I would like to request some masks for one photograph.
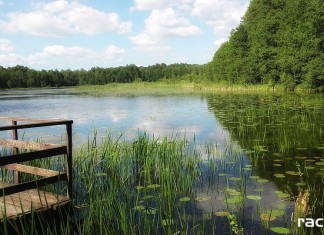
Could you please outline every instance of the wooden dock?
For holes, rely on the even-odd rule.
[[[33,213],[54,211],[64,207],[71,207],[73,198],[72,191],[72,120],[53,120],[33,119],[9,117],[0,117],[0,121],[11,123],[8,125],[0,126],[0,132],[5,131],[10,131],[12,139],[0,139],[0,170],[2,179],[0,182],[0,223],[9,220],[14,220]],[[18,130],[41,127],[56,126],[65,125],[66,129],[66,140],[65,144],[53,144],[36,142],[19,140]],[[64,165],[63,170],[48,169],[32,166],[29,161],[40,159],[48,159],[57,156],[62,156]],[[64,194],[55,192],[48,191],[49,186],[57,183],[63,184]],[[5,148],[9,155],[3,156],[1,152]],[[3,179],[5,174],[9,174],[5,181]],[[24,178],[22,174],[30,176]],[[31,178],[33,180],[23,180]]]

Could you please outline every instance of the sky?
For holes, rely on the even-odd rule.
[[[176,63],[204,64],[209,62],[220,45],[228,39],[230,32],[238,26],[249,4],[249,0],[110,0],[0,0],[0,66],[9,67],[20,65],[35,69],[90,69],[94,67],[114,67],[132,64],[139,66],[146,66],[161,63],[171,64]]]

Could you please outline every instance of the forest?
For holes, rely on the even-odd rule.
[[[0,89],[38,87],[53,87],[87,85],[96,85],[114,83],[128,83],[136,81],[145,81],[152,82],[164,79],[172,79],[176,80],[220,82],[230,84],[266,84],[273,86],[280,84],[287,90],[294,90],[297,86],[309,89],[324,89],[324,0],[251,0],[249,7],[237,28],[232,30],[229,40],[221,45],[214,55],[212,61],[204,65],[195,65],[182,63],[167,65],[163,63],[145,67],[132,64],[113,68],[104,68],[94,67],[89,70],[36,70],[23,66],[18,65],[14,67],[5,68],[0,65]]]
[[[152,82],[164,79],[184,79],[192,81],[198,77],[202,77],[203,65],[177,64],[165,65],[167,64],[157,64],[146,67],[131,65],[109,68],[105,68],[95,67],[89,70],[57,70],[36,70],[23,66],[18,65],[14,67],[5,68],[0,66],[0,89],[19,88],[42,87],[58,87],[67,86],[90,85],[100,85],[112,83],[125,83],[145,81],[146,82]]]
[[[213,59],[208,65],[208,77],[213,81],[226,81],[230,83],[255,84],[259,83],[274,84],[279,83],[284,85],[287,90],[294,90],[297,85],[309,88],[316,88],[324,86],[324,77],[323,73],[324,63],[324,0],[252,0],[239,26],[231,32],[229,40],[223,44],[215,54]]]

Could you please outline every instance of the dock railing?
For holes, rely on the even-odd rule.
[[[36,119],[9,117],[0,117],[0,120],[11,123],[5,126],[0,126],[0,131],[12,131],[12,139],[0,139],[0,146],[12,148],[12,154],[0,157],[0,168],[3,168],[14,171],[14,179],[15,183],[11,185],[7,185],[0,189],[0,197],[6,196],[24,191],[30,189],[35,189],[47,185],[56,183],[62,181],[67,181],[67,195],[70,200],[73,200],[72,189],[72,128],[73,120],[58,120]],[[66,128],[66,139],[65,144],[55,144],[27,141],[19,140],[18,130],[41,127],[55,126],[59,126],[64,124]],[[62,171],[51,170],[27,165],[24,165],[23,162],[39,159],[48,158],[61,155],[65,155],[65,169]],[[40,176],[38,179],[25,182],[21,182],[20,177],[20,172]],[[21,150],[31,150],[29,151],[19,151]]]

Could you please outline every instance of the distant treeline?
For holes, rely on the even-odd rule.
[[[275,84],[281,84],[285,86],[287,90],[292,90],[298,85],[313,88],[324,86],[324,0],[251,0],[249,7],[239,26],[231,33],[229,40],[223,44],[215,54],[213,60],[208,66],[208,76],[211,81],[225,81],[229,83],[254,84],[258,83]]]
[[[132,65],[110,68],[105,68],[95,67],[89,70],[59,70],[36,70],[23,66],[18,66],[6,68],[0,66],[0,89],[15,88],[44,87],[57,87],[66,86],[89,85],[96,85],[112,83],[128,83],[136,81],[146,81],[151,82],[166,79],[184,79],[193,81],[200,77],[204,67],[203,65],[193,65],[181,63],[168,65],[164,64],[157,64],[146,67]]]

